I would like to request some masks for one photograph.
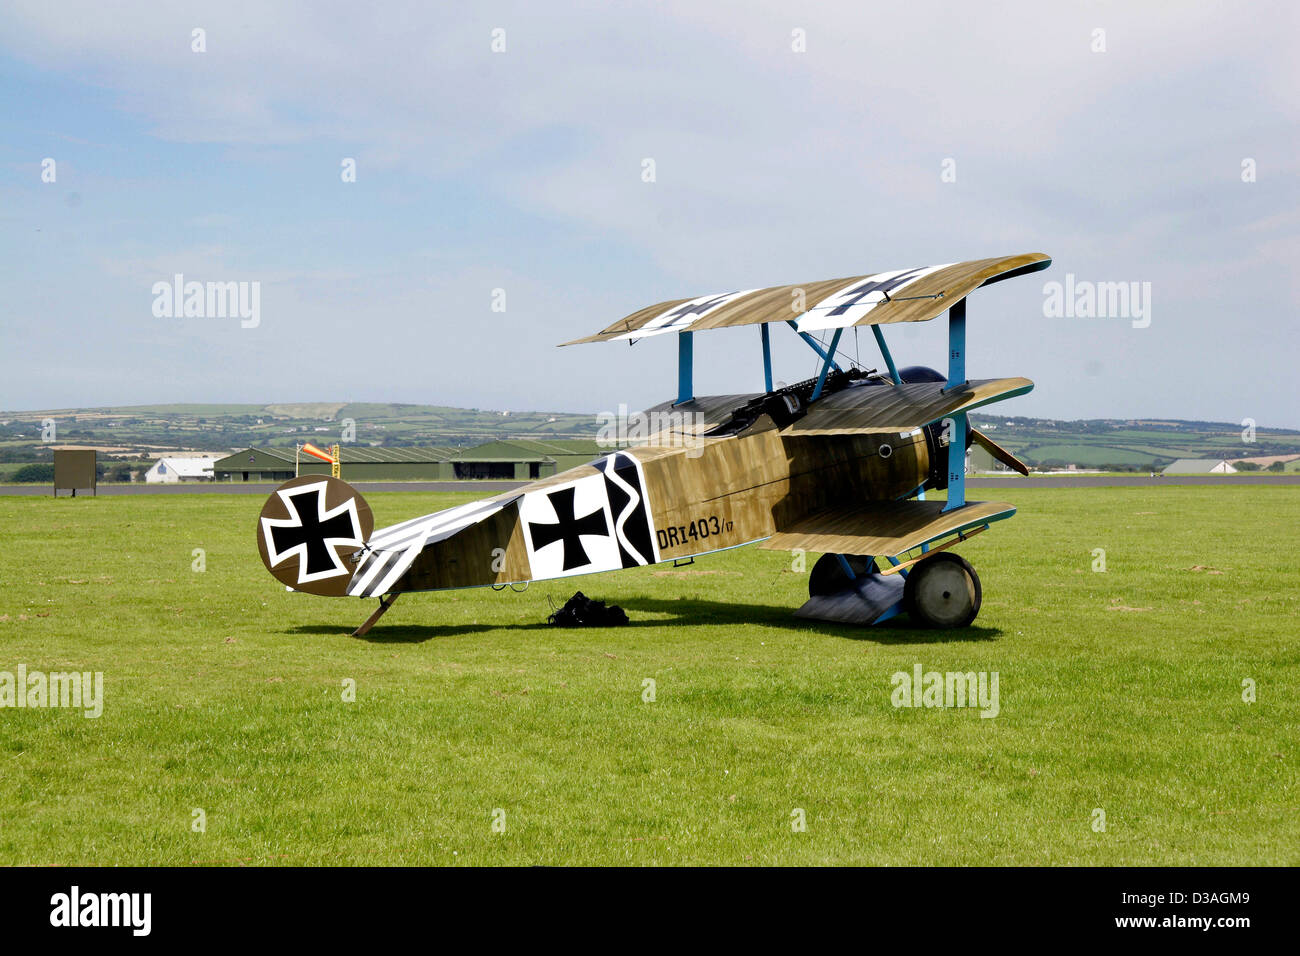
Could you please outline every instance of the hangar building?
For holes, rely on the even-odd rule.
[[[463,451],[452,461],[456,478],[490,478],[502,480],[526,480],[547,477],[591,461],[607,451],[592,439],[563,440],[506,439],[486,443]]]
[[[1222,459],[1178,459],[1165,468],[1162,473],[1167,475],[1226,474],[1234,473],[1238,470],[1227,461]]]
[[[248,448],[213,462],[213,477],[215,481],[233,481],[282,482],[295,476],[295,454],[294,449]]]
[[[385,480],[443,480],[455,477],[448,462],[457,450],[443,447],[403,447],[383,448],[366,446],[344,445],[341,452],[341,477],[350,481]],[[331,474],[331,464],[305,454],[300,454],[291,448],[248,448],[217,461],[213,466],[214,479],[218,481],[285,481],[299,474]]]
[[[430,481],[468,479],[526,480],[548,476],[588,462],[607,451],[594,440],[505,439],[466,449],[433,446],[409,447],[342,446],[340,477],[352,482],[406,480]],[[297,452],[292,448],[248,448],[216,461],[212,468],[215,481],[281,482],[300,474],[330,474],[330,463]]]

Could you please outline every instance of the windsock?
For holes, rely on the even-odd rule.
[[[310,443],[305,443],[300,447],[302,452],[327,462],[334,462],[334,457],[329,453]]]

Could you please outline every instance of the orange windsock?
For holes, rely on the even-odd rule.
[[[331,454],[321,449],[310,443],[304,443],[301,448],[302,452],[327,462],[333,462],[334,458]]]

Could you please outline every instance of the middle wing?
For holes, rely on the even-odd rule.
[[[1026,393],[1033,389],[1033,383],[1024,377],[970,381],[946,392],[944,382],[925,382],[897,385],[876,385],[848,388],[823,398],[810,408],[808,414],[787,426],[785,433],[798,436],[829,435],[849,433],[896,432],[923,426],[960,412],[966,412],[987,404]]]

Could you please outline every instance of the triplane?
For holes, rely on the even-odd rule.
[[[675,333],[679,345],[678,396],[648,411],[651,420],[671,423],[641,445],[612,451],[593,462],[492,497],[374,531],[371,510],[358,493],[338,477],[303,476],[285,483],[267,500],[258,522],[258,548],[269,571],[290,589],[323,595],[379,598],[379,607],[355,633],[364,634],[401,593],[514,584],[688,559],[745,544],[821,553],[809,576],[809,597],[798,616],[857,624],[877,624],[904,612],[922,626],[949,628],[970,625],[980,609],[981,587],[974,569],[950,548],[1016,512],[1011,504],[965,500],[965,459],[972,441],[1023,475],[1027,467],[967,422],[970,410],[1028,392],[1034,384],[1025,378],[966,379],[966,297],[978,287],[1047,268],[1052,260],[1044,254],[1026,254],[658,303],[574,343],[636,340]],[[695,397],[693,387],[693,335],[699,331],[743,325],[760,327],[765,383],[764,393]],[[948,374],[921,366],[898,368],[882,335],[882,325],[929,320],[947,311],[949,327]],[[819,374],[795,385],[773,388],[769,327],[787,323],[821,357]],[[841,367],[836,360],[843,331],[856,325],[870,325],[888,372]],[[926,491],[947,489],[946,500],[926,500]],[[813,333],[831,333],[824,345]]]

